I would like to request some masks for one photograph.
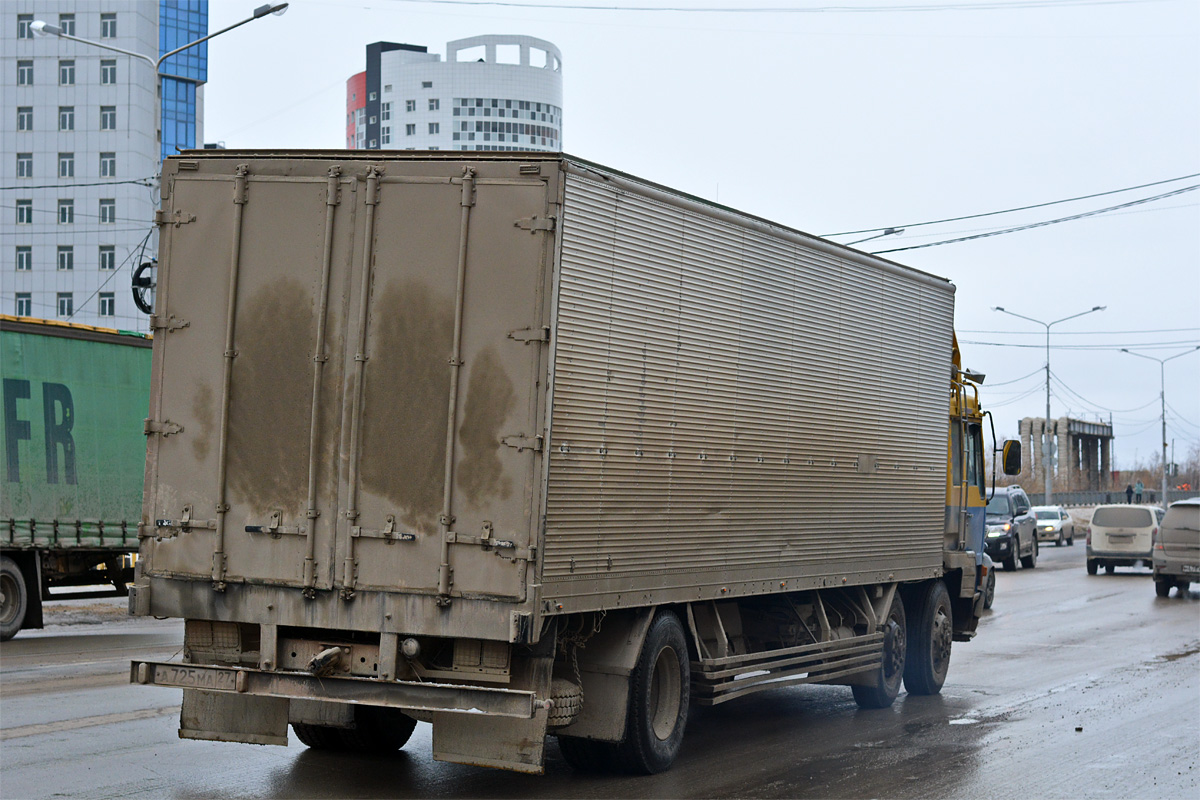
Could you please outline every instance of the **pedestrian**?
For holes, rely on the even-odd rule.
[[[1144,486],[1143,481],[1139,479],[1136,483],[1135,488],[1136,503],[1140,503],[1139,504],[1143,502],[1143,498]]]
[[[1131,504],[1134,492],[1133,486],[1128,484],[1125,492],[1127,500],[1127,504]]]

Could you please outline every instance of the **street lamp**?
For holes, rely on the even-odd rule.
[[[1165,359],[1162,359],[1134,352],[1122,347],[1121,351],[1127,354],[1158,362],[1160,366],[1160,388],[1162,431],[1162,503],[1164,508],[1168,507],[1167,454],[1167,444],[1165,406],[1165,362],[1200,350],[1200,345],[1189,350],[1178,353]]]
[[[1046,413],[1042,452],[1043,454],[1044,488],[1045,496],[1043,504],[1049,506],[1052,502],[1051,439],[1050,372],[1050,329],[1053,325],[1094,312],[1105,310],[1107,306],[1095,306],[1093,308],[1049,323],[1012,312],[1000,307],[993,307],[992,310],[1000,312],[1042,325],[1046,328]]]
[[[158,71],[164,61],[181,52],[210,39],[267,15],[279,16],[285,13],[290,3],[285,2],[278,4],[265,4],[255,9],[252,16],[227,27],[168,52],[157,59],[144,54],[103,43],[78,37],[65,33],[61,27],[37,19],[29,25],[31,30],[37,36],[53,36],[113,51],[143,60],[152,65],[158,74],[163,75]]]

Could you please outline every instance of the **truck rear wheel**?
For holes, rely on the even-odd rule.
[[[20,631],[25,620],[29,600],[26,582],[17,564],[7,556],[0,556],[0,641],[8,641]]]
[[[670,767],[680,748],[687,719],[690,694],[690,663],[686,636],[678,617],[672,611],[661,611],[651,624],[631,678],[625,740],[617,748],[617,766],[631,773],[652,774],[664,771]]]
[[[888,617],[884,625],[884,640],[881,664],[872,674],[874,681],[871,685],[852,685],[852,689],[855,700],[860,707],[866,709],[880,709],[890,707],[898,696],[905,670],[907,628],[903,602],[898,593],[894,597]]]
[[[953,622],[951,601],[945,585],[941,580],[935,580],[910,597],[908,636],[908,653],[904,674],[904,685],[909,693],[915,695],[932,695],[940,692],[948,673],[953,635]]]
[[[332,750],[384,754],[396,751],[406,744],[416,726],[416,720],[396,709],[361,705],[354,707],[354,728],[346,728],[298,723],[292,723],[292,728],[301,742],[312,749]]]

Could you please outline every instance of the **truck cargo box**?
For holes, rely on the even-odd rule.
[[[954,287],[946,281],[573,158],[547,153],[285,153],[220,151],[169,159],[164,165],[162,222],[141,586],[134,607],[142,613],[342,629],[536,641],[542,618],[574,612],[929,577],[941,572]]]

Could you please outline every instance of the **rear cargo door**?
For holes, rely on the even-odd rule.
[[[158,541],[151,546],[150,573],[211,577],[215,580],[331,588],[333,570],[334,525],[338,515],[338,473],[344,344],[350,273],[355,247],[356,182],[323,162],[238,162],[212,159],[198,161],[168,179],[160,268],[148,476],[151,520],[157,522]]]
[[[466,169],[462,162],[392,162],[386,163],[374,189],[368,176],[358,199],[365,248],[354,265],[351,311],[343,359],[347,404],[344,483],[345,517],[339,521],[338,582],[346,589],[438,592],[440,573],[447,572],[451,595],[524,600],[526,566],[533,553],[540,482],[541,404],[538,379],[545,367],[545,282],[553,239],[553,222],[548,220],[548,184],[556,174],[553,163],[521,171],[519,161],[479,162]],[[460,347],[455,350],[457,318]]]

